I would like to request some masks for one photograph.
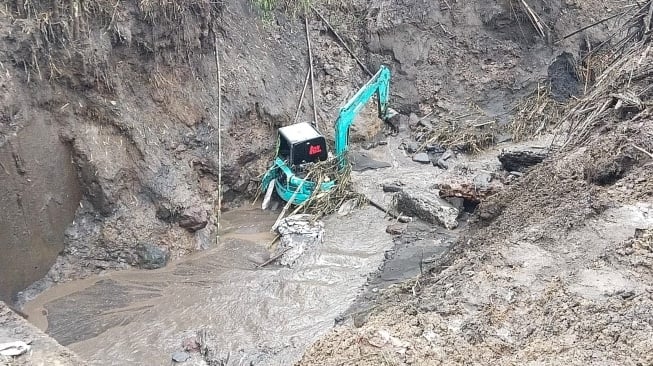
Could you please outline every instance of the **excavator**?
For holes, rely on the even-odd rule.
[[[311,123],[303,122],[284,127],[278,128],[277,152],[272,165],[262,177],[261,191],[265,193],[264,208],[272,193],[275,189],[281,199],[295,205],[300,205],[309,199],[317,189],[325,193],[330,190],[338,183],[333,180],[321,182],[319,188],[317,183],[305,175],[309,165],[329,159],[325,138]],[[397,113],[388,107],[390,76],[390,70],[383,64],[378,71],[349,101],[340,108],[339,115],[335,124],[335,148],[334,155],[339,171],[345,170],[347,163],[346,155],[349,145],[349,130],[354,121],[356,116],[364,106],[373,96],[377,95],[379,117],[386,121]]]

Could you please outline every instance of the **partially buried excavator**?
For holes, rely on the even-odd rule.
[[[284,127],[278,129],[277,153],[272,165],[263,176],[261,190],[265,193],[264,210],[274,189],[284,201],[299,205],[308,200],[314,193],[316,189],[326,192],[333,188],[338,182],[334,180],[321,182],[319,188],[317,182],[311,180],[306,173],[311,165],[331,158],[335,159],[340,171],[344,170],[348,163],[346,158],[349,142],[349,130],[357,115],[366,103],[370,101],[373,96],[377,95],[379,117],[385,121],[397,113],[388,106],[389,95],[390,73],[389,69],[382,65],[376,74],[340,109],[338,118],[335,124],[335,147],[334,156],[330,157],[327,150],[325,137],[309,123],[299,123]]]

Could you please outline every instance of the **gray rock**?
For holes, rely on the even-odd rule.
[[[136,254],[138,258],[135,264],[142,268],[147,269],[156,269],[164,267],[167,263],[169,256],[167,252],[160,248],[148,243],[139,245],[136,249]]]
[[[382,188],[383,190],[383,192],[398,192],[402,190],[402,187],[396,184],[383,184]]]
[[[464,198],[460,197],[447,197],[444,199],[448,202],[460,212],[463,211],[464,207]]]
[[[190,358],[190,354],[186,352],[181,351],[177,351],[172,354],[172,359],[174,362],[181,363],[186,361]]]
[[[361,171],[379,169],[393,166],[389,162],[378,161],[373,159],[367,156],[367,154],[353,151],[349,151],[349,160],[352,165],[352,171]]]
[[[403,191],[395,194],[396,208],[398,212],[417,217],[427,222],[441,225],[448,229],[455,229],[458,225],[457,218],[459,214],[459,210],[454,207],[448,202],[440,198],[435,193],[403,189]]]
[[[440,168],[445,170],[449,167],[447,162],[443,159],[441,158],[437,160],[437,161],[434,165]]]
[[[191,232],[194,232],[198,230],[202,229],[207,226],[208,220],[208,216],[207,211],[203,209],[198,207],[192,207],[185,210],[180,217],[179,222],[179,226]]]
[[[386,227],[386,233],[393,235],[399,235],[403,233],[406,230],[407,226],[406,224],[391,224]]]
[[[432,162],[431,161],[427,153],[419,153],[415,155],[414,155],[412,159],[415,163],[416,162],[424,164],[429,164]]]
[[[417,126],[419,122],[419,118],[415,113],[411,113],[409,116],[409,118],[408,123],[409,127],[413,128]]]
[[[473,178],[473,183],[476,187],[483,188],[487,187],[492,180],[492,175],[488,173],[482,172],[478,174]]]
[[[410,154],[412,154],[416,153],[419,148],[419,146],[417,143],[413,142],[409,143],[405,146],[405,151]]]

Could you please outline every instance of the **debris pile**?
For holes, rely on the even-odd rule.
[[[282,220],[277,229],[281,237],[280,243],[276,250],[275,258],[278,255],[278,263],[282,265],[290,267],[298,260],[300,256],[310,248],[322,242],[324,231],[324,223],[314,219],[313,216],[306,214],[300,214],[287,217]]]

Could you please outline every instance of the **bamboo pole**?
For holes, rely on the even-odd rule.
[[[315,96],[314,74],[313,69],[313,63],[312,50],[309,31],[308,17],[305,11],[305,22],[307,45],[309,57],[309,68],[311,87],[314,120],[312,124],[317,128],[317,104]]]
[[[373,74],[362,62],[353,52],[344,41],[327,20],[312,6],[310,7],[326,25],[329,30],[333,33],[341,44],[354,59],[369,76],[373,76]]]
[[[300,112],[303,101],[308,84],[311,74],[310,69],[307,73],[303,87],[300,97],[295,116],[292,124],[296,123]]]
[[[217,228],[219,233],[220,227],[221,214],[222,194],[222,151],[221,124],[221,112],[222,104],[221,99],[222,95],[221,88],[221,69],[219,57],[218,44],[217,34],[214,40],[215,56],[217,71],[218,99],[218,109],[217,113],[218,127],[218,185],[217,224]]]

